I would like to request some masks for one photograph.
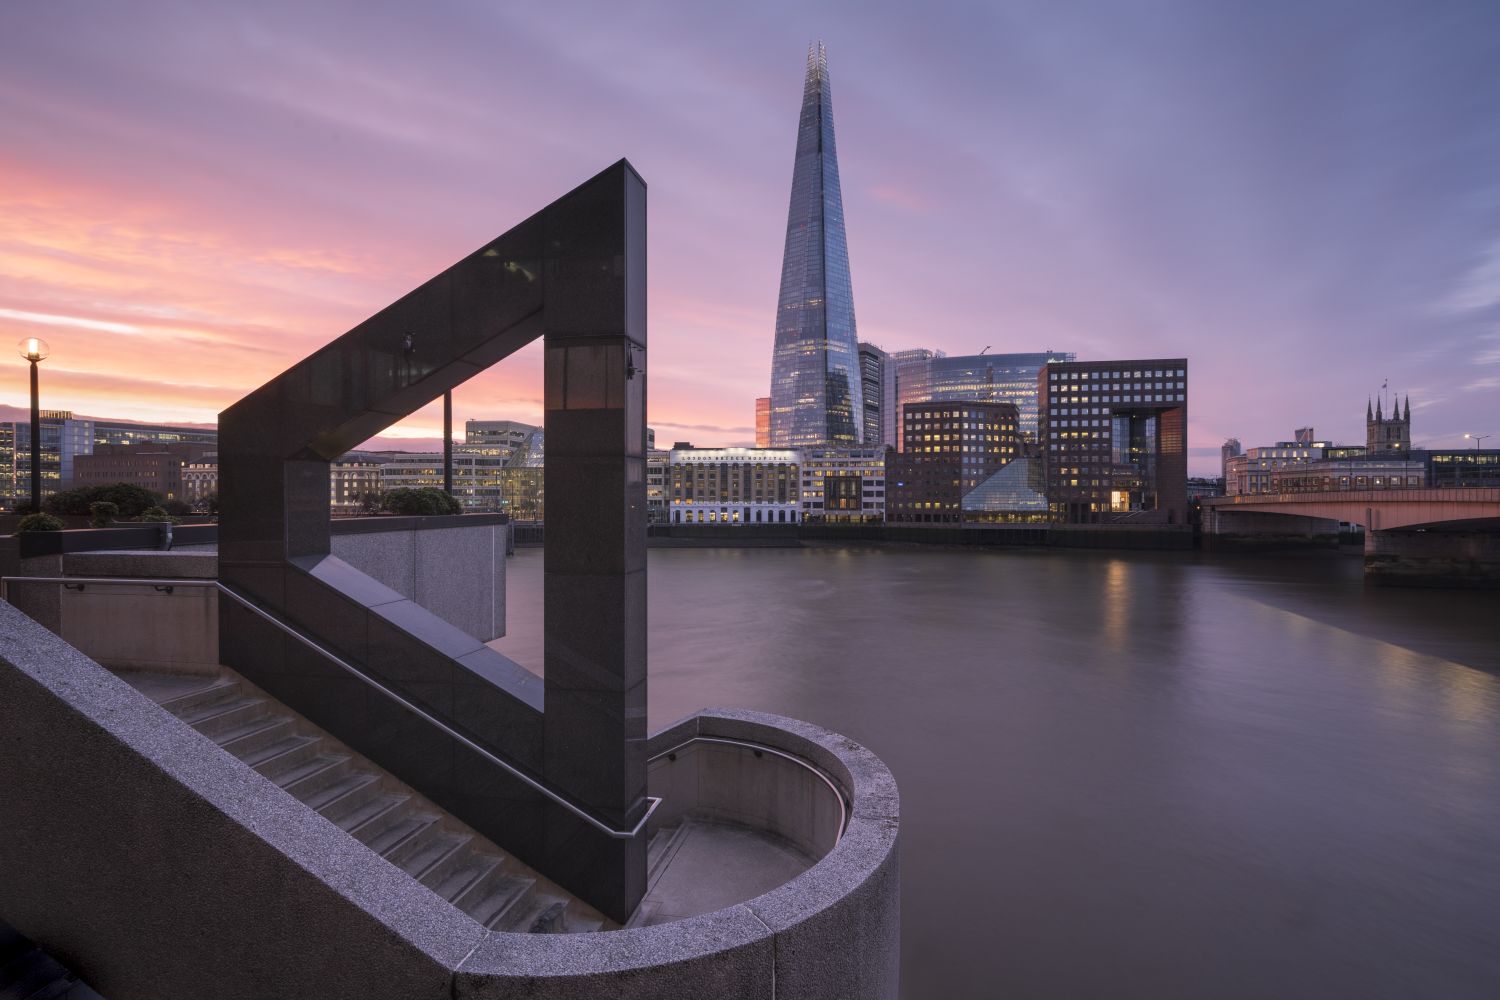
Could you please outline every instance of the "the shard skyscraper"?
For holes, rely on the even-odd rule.
[[[864,411],[854,309],[836,151],[826,50],[821,42],[809,50],[789,210],[776,324],[771,387],[770,439],[772,447],[853,446],[861,443]]]

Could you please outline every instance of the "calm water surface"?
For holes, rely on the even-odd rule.
[[[870,745],[894,771],[902,794],[903,985],[905,998],[1500,998],[1500,595],[1364,589],[1357,557],[1216,560],[1190,556],[831,547],[802,549],[660,549],[650,552],[650,723],[653,730],[704,706],[748,707],[807,719]],[[541,550],[523,548],[509,564],[509,636],[496,647],[529,666],[539,666]]]

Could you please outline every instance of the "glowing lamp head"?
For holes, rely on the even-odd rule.
[[[32,337],[22,339],[18,344],[20,356],[31,362],[38,362],[46,358],[51,351],[47,342],[38,338]]]

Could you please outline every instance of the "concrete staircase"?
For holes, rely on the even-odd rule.
[[[576,933],[615,928],[602,914],[516,860],[375,765],[332,738],[225,667],[218,678],[119,671],[118,676],[375,852],[490,930],[535,933]]]
[[[70,971],[37,947],[28,939],[0,921],[0,1000],[101,1000],[98,994],[80,981]]]

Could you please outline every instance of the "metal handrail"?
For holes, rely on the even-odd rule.
[[[326,648],[217,580],[102,577],[54,577],[9,576],[0,578],[0,600],[8,600],[10,583],[15,582],[72,585],[134,585],[161,588],[185,587],[212,588],[220,592],[379,692],[471,749],[548,799],[613,839],[631,840],[639,834],[662,800],[658,797],[646,796],[647,808],[635,825],[627,830],[617,829],[598,819],[540,781],[497,756],[486,748],[383,685]]]
[[[649,757],[648,764],[676,754],[688,746],[698,743],[709,743],[727,745],[751,750],[760,753],[768,753],[789,761],[811,772],[829,788],[838,802],[840,810],[840,819],[834,845],[839,842],[847,828],[849,803],[844,793],[827,773],[806,759],[762,744],[728,738],[698,735],[691,737],[672,747]]]

